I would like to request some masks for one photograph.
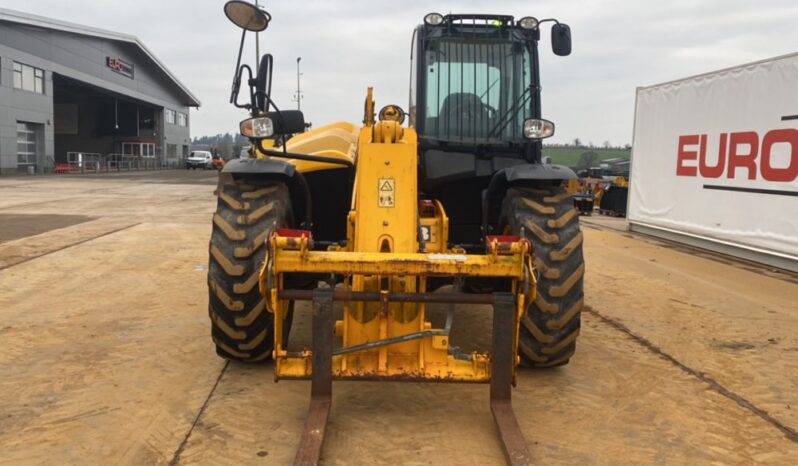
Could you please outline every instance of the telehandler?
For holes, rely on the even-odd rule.
[[[554,124],[541,118],[538,44],[542,22],[551,22],[552,52],[563,57],[571,52],[570,27],[553,19],[477,14],[428,14],[413,33],[409,108],[386,104],[377,112],[370,87],[366,94],[362,127],[340,122],[306,132],[301,111],[279,110],[271,95],[272,55],[263,55],[256,72],[240,62],[246,33],[266,30],[272,16],[246,1],[234,0],[225,4],[226,17],[243,29],[230,102],[252,113],[239,127],[252,143],[251,158],[230,160],[220,173],[217,212],[213,215],[208,278],[212,336],[219,356],[238,361],[274,360],[275,379],[312,379],[310,408],[295,464],[314,464],[319,461],[331,400],[332,379],[490,383],[490,405],[509,464],[530,464],[530,455],[509,401],[518,366],[551,367],[566,364],[573,354],[580,325],[584,267],[578,215],[562,183],[577,177],[569,168],[541,164],[541,140],[554,134]],[[488,352],[464,352],[450,343],[450,332],[460,304],[486,304],[493,307],[492,346]],[[312,302],[312,342],[310,348],[289,348],[288,341],[295,301]],[[427,318],[427,304],[449,304],[444,327],[435,329]],[[238,102],[242,80],[249,89],[248,102]],[[342,319],[334,318],[333,302],[343,303]]]

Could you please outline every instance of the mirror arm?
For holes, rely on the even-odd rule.
[[[252,108],[251,104],[241,104],[238,102],[238,98],[241,79],[241,76],[245,70],[248,72],[249,78],[248,82],[252,80],[252,71],[250,67],[246,65],[241,65],[235,79],[239,84],[239,88],[236,88],[234,94],[231,98],[231,102],[235,107],[244,109],[249,110]],[[252,96],[251,87],[250,88],[250,96]]]
[[[250,69],[249,75],[250,73],[250,77],[248,80],[249,91],[250,97],[250,102],[249,107],[251,110],[252,117],[256,117],[258,114],[259,109],[258,109],[256,97],[257,92],[256,89],[256,80],[252,77],[252,73]]]
[[[231,94],[229,103],[239,106],[236,103],[238,94],[240,89],[241,80],[240,79],[241,69],[240,71],[241,61],[242,55],[246,32],[245,28],[242,32],[237,60],[234,72]]]
[[[554,18],[547,18],[538,21],[538,25],[539,25],[545,22],[553,22],[556,24],[560,24],[558,20]]]
[[[263,95],[265,100],[264,105],[263,112],[270,112],[270,107],[274,107],[275,111],[279,111],[276,106],[274,102],[269,95],[256,89],[254,91],[254,95],[257,102],[257,96]]]

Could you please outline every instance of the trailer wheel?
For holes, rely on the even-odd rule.
[[[580,316],[583,304],[583,277],[585,268],[582,247],[582,235],[579,225],[579,216],[568,193],[560,187],[546,188],[510,188],[503,202],[500,224],[505,232],[524,235],[533,244],[533,258],[538,274],[537,298],[528,308],[520,329],[519,354],[523,365],[531,367],[552,367],[566,364],[575,352],[576,340],[580,330]]]
[[[258,287],[259,274],[267,251],[265,242],[273,228],[289,227],[292,215],[288,188],[280,182],[244,180],[235,182],[230,174],[222,174],[219,181],[217,207],[212,222],[212,231],[209,248],[208,286],[209,290],[209,313],[212,325],[212,336],[218,355],[231,360],[254,362],[270,358],[273,348],[273,315],[266,308]],[[293,306],[291,302],[284,327],[286,339],[291,325]]]

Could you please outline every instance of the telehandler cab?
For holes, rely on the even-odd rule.
[[[271,96],[272,56],[264,54],[256,74],[240,60],[247,31],[265,31],[272,17],[265,11],[244,1],[232,0],[223,7],[228,18],[243,29],[230,102],[249,111],[252,117],[241,122],[241,133],[252,141],[251,158],[230,160],[220,173],[217,210],[213,217],[208,280],[212,334],[219,356],[240,361],[274,360],[275,379],[312,379],[310,409],[295,464],[315,464],[319,458],[330,406],[332,379],[490,382],[490,404],[509,464],[529,464],[529,452],[509,402],[517,366],[548,367],[566,364],[573,353],[580,326],[584,265],[577,213],[562,183],[577,176],[568,168],[541,164],[541,140],[554,134],[554,124],[541,118],[538,48],[541,23],[550,22],[553,53],[563,56],[571,52],[570,28],[556,20],[496,15],[428,14],[413,33],[409,112],[390,104],[377,112],[370,87],[367,93],[362,127],[340,122],[306,132],[302,112],[279,110]],[[459,304],[487,304],[493,307],[492,347],[489,352],[464,353],[448,340]],[[295,301],[312,301],[312,347],[289,349],[288,339]],[[444,327],[435,329],[426,317],[426,305],[434,303],[450,304]],[[249,102],[239,103],[239,91],[246,72]],[[332,311],[335,300],[343,303],[343,317],[337,321]]]

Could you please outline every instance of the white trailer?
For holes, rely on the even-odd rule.
[[[629,197],[627,218],[631,230],[798,272],[798,53],[796,53],[665,83],[637,89]]]

